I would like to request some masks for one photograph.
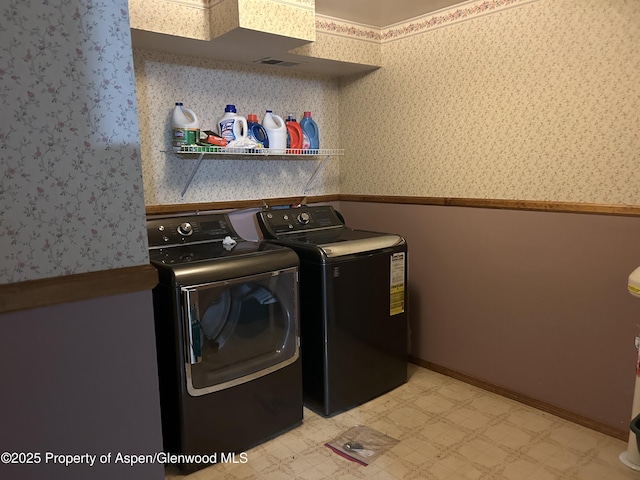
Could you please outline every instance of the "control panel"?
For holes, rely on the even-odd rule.
[[[309,206],[278,208],[272,208],[266,209],[258,213],[258,221],[265,237],[266,238],[277,238],[283,235],[294,233],[340,228],[344,227],[344,222],[332,206],[326,206]]]
[[[237,234],[229,222],[227,215],[223,214],[208,214],[204,215],[196,215],[181,217],[150,219],[147,222],[147,231],[150,248],[195,243],[200,243],[221,240],[228,236],[237,239]]]

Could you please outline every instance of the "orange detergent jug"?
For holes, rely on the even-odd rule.
[[[296,120],[294,116],[290,112],[285,123],[287,131],[287,153],[301,153],[302,145],[303,133],[299,123]]]

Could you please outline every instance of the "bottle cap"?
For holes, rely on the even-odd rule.
[[[229,112],[236,113],[236,109],[235,105],[231,104],[227,104],[229,105],[226,105],[225,112]]]
[[[249,114],[247,118],[248,123],[249,122],[253,122],[257,123],[258,121],[257,115],[255,114]]]
[[[303,115],[304,115],[304,117],[310,118],[311,116],[311,112],[307,111],[305,111]]]

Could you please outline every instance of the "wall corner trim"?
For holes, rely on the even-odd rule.
[[[158,282],[157,269],[150,264],[143,265],[61,276],[0,285],[0,313],[6,313],[90,299],[100,297],[123,294],[152,289]]]
[[[348,194],[339,194],[339,200],[344,201],[422,205],[445,206],[476,208],[537,211],[556,213],[596,214],[605,215],[628,216],[640,216],[640,206],[636,205],[616,204],[605,204],[533,200],[492,199],[488,198],[437,197],[403,196],[375,195]]]
[[[176,214],[188,212],[201,212],[211,210],[238,209],[295,204],[299,203],[332,202],[337,201],[371,203],[400,204],[418,205],[515,210],[536,211],[554,213],[569,213],[640,217],[640,205],[608,204],[530,200],[493,199],[485,198],[439,197],[405,196],[355,194],[330,194],[321,196],[272,198],[261,200],[242,200],[218,202],[157,205],[146,205],[146,215],[171,214]]]

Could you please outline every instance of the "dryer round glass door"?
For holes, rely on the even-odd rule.
[[[297,360],[299,353],[298,344],[297,268],[293,268],[245,277],[182,288],[185,321],[183,330],[186,355],[185,365],[188,391],[192,395],[197,396],[231,387],[262,376],[289,365]]]

